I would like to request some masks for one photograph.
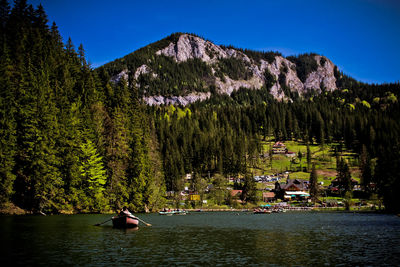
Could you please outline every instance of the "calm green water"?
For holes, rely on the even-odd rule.
[[[110,215],[15,216],[0,216],[1,266],[20,265],[62,266],[67,265],[96,266],[138,265],[142,266],[173,265],[183,265],[198,266],[211,265],[224,266],[228,265],[299,266],[347,266],[351,265],[396,266],[400,265],[400,217],[392,215],[337,213],[321,213],[293,212],[265,215],[256,215],[249,213],[209,213],[203,212],[180,216],[140,215],[139,217],[153,225],[152,227],[141,226],[138,230],[127,230],[113,229],[110,222],[98,227],[92,225],[109,219]]]

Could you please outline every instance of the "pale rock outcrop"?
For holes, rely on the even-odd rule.
[[[111,77],[110,81],[114,83],[118,83],[121,79],[124,79],[126,82],[128,79],[128,71],[129,70],[125,69],[123,70],[119,73],[118,74]]]
[[[284,93],[279,84],[280,83],[278,83],[274,84],[270,89],[270,93],[274,96],[274,98],[280,101],[283,101],[281,100],[286,99],[286,97]]]
[[[201,38],[187,34],[183,34],[178,39],[177,43],[171,43],[165,48],[156,52],[156,55],[162,55],[169,56],[174,58],[176,62],[183,62],[189,59],[198,58],[205,62],[210,63],[216,62],[219,58],[223,58],[228,57],[226,53],[221,47],[214,44]]]
[[[266,70],[268,70],[275,78],[276,82],[270,90],[270,92],[276,99],[280,100],[284,99],[284,94],[282,90],[278,80],[284,67],[287,71],[285,75],[286,79],[286,84],[290,89],[292,91],[296,91],[301,95],[304,87],[303,84],[297,76],[295,69],[295,64],[291,62],[285,58],[280,56],[276,56],[274,61],[270,65],[267,61],[261,60],[260,69],[259,71],[252,72],[259,77],[263,77]]]
[[[168,56],[174,58],[176,62],[184,62],[190,59],[198,58],[207,63],[215,63],[221,58],[233,57],[236,58],[241,59],[247,63],[251,63],[252,61],[249,57],[240,51],[236,50],[232,48],[223,48],[210,42],[198,37],[187,34],[182,34],[176,43],[170,43],[167,47],[156,52],[156,55],[161,55]]]
[[[153,96],[145,97],[143,98],[146,103],[151,106],[156,105],[182,105],[184,106],[193,103],[197,101],[203,101],[211,97],[211,93],[209,92],[205,93],[192,93],[188,95],[184,96],[171,96],[167,97],[163,96]]]
[[[262,87],[263,83],[263,80],[255,76],[248,80],[241,80],[237,81],[232,79],[225,75],[225,82],[221,81],[221,79],[217,78],[215,83],[217,88],[218,88],[219,93],[221,93],[231,95],[232,92],[237,90],[240,88],[258,89]]]
[[[330,60],[325,57],[320,56],[316,54],[315,59],[317,61],[318,67],[317,71],[310,73],[305,82],[304,86],[306,90],[315,90],[321,93],[322,89],[322,85],[327,91],[332,91],[337,89],[336,84],[336,79],[334,75],[334,64]],[[324,58],[324,65],[321,64],[321,59]]]
[[[247,55],[240,51],[236,50],[232,48],[227,48],[224,50],[226,54],[227,55],[223,57],[231,57],[243,60],[244,62],[248,64],[252,64],[254,63]]]
[[[298,95],[302,95],[304,90],[304,86],[300,79],[298,77],[295,68],[296,70],[296,68],[295,64],[284,58],[285,59],[283,59],[287,67],[286,80],[286,86],[288,86],[292,92],[296,92],[300,94]]]
[[[151,73],[152,71],[151,68],[144,64],[143,65],[136,69],[134,76],[135,80],[137,80],[138,79],[140,75],[145,74]],[[152,73],[152,77],[155,78],[157,77],[157,74],[153,73]]]
[[[188,34],[181,34],[176,43],[171,43],[166,47],[156,52],[156,55],[163,55],[171,57],[178,63],[197,58],[210,65],[212,73],[215,79],[215,84],[218,93],[228,94],[229,95],[240,88],[259,89],[265,85],[265,71],[268,70],[275,77],[276,83],[270,88],[270,92],[277,100],[289,100],[279,82],[279,77],[282,71],[285,71],[285,85],[293,92],[297,92],[300,96],[311,90],[321,92],[323,87],[329,91],[336,90],[336,79],[334,75],[334,64],[328,59],[324,57],[316,55],[315,59],[318,65],[318,69],[308,75],[304,83],[297,77],[296,64],[281,56],[275,56],[275,60],[271,63],[261,60],[257,63],[242,52],[233,48],[223,48],[199,37]],[[222,58],[231,58],[231,57],[242,60],[252,75],[248,80],[234,80],[226,75],[224,81],[214,75],[219,68],[218,61]],[[159,96],[146,97],[145,100],[149,105],[166,104],[179,104],[184,105],[209,98],[211,94],[193,93],[186,96],[167,97]],[[135,71],[135,80],[142,74],[150,73],[151,69],[147,65],[143,65]],[[113,77],[114,79],[127,76],[127,71],[125,70]],[[155,73],[152,77],[157,78]],[[323,62],[321,65],[321,58]]]
[[[155,78],[157,78],[157,74],[153,73],[152,72],[151,68],[144,64],[143,65],[136,69],[135,73],[134,74],[134,79],[136,80],[138,79],[140,75],[145,74],[152,73],[152,77]],[[118,74],[111,77],[110,81],[114,83],[118,83],[121,79],[124,79],[126,81],[128,81],[128,76],[129,72],[126,68],[119,73]],[[140,87],[139,83],[138,85],[137,83],[136,86]]]

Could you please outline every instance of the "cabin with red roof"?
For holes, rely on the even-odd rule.
[[[275,200],[275,193],[273,192],[263,192],[263,201],[266,202],[271,202]]]
[[[273,145],[272,150],[273,154],[285,154],[287,151],[286,145],[284,143],[277,141],[279,142],[277,142]]]
[[[242,190],[231,190],[230,193],[232,197],[237,197],[235,196],[240,197],[241,193],[242,195]]]

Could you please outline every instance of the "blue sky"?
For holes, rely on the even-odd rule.
[[[218,44],[233,45],[237,47],[268,51],[281,51],[285,56],[309,52],[313,52],[327,56],[344,72],[358,80],[371,83],[395,82],[400,80],[400,0],[257,0],[253,1],[225,0],[199,0],[195,1],[183,0],[146,0],[136,1],[120,0],[116,1],[94,0],[79,1],[75,0],[27,0],[36,7],[40,2],[44,7],[50,21],[55,21],[65,42],[70,36],[76,47],[83,43],[89,61],[96,67],[132,52],[148,44],[161,39],[175,32],[186,32],[195,33]]]

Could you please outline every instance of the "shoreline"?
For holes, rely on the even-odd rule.
[[[385,210],[381,210],[375,209],[377,210],[367,209],[359,209],[361,210],[355,209],[345,210],[345,208],[329,207],[322,208],[320,207],[292,207],[290,208],[285,208],[283,209],[287,212],[293,211],[296,212],[305,212],[326,213],[337,212],[344,213],[342,212],[349,213],[365,213],[388,214],[392,214],[397,215],[399,214],[387,212]],[[213,208],[209,209],[206,208],[202,209],[186,209],[184,210],[191,213],[212,212],[253,212],[254,209],[221,209]]]
[[[392,213],[388,212],[383,209],[358,209],[356,206],[346,211],[344,207],[285,207],[284,210],[287,211],[310,212],[325,212],[329,213],[334,212],[362,213],[392,214],[400,216],[400,214]],[[114,212],[94,213],[86,212],[82,212],[60,211],[59,213],[49,214],[45,214],[42,212],[36,212],[24,210],[13,204],[9,204],[0,208],[0,216],[9,216],[38,215],[42,216],[55,215],[67,215],[90,214],[114,214]],[[199,208],[197,209],[185,209],[186,211],[191,213],[210,212],[253,212],[254,208]],[[158,213],[158,210],[153,212],[149,212],[152,213]],[[145,213],[133,212],[140,214],[147,214]]]

